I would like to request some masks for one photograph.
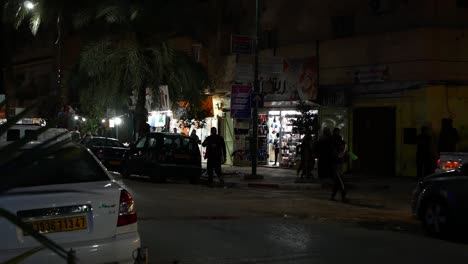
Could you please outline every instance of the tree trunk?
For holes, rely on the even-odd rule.
[[[145,109],[146,95],[146,85],[140,85],[140,87],[138,87],[138,91],[134,118],[134,125],[135,123],[133,139],[136,140],[143,135],[149,132],[148,124],[146,123],[147,119],[147,110]]]

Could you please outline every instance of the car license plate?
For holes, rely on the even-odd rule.
[[[40,233],[46,233],[65,232],[78,230],[87,229],[87,218],[84,214],[83,216],[79,216],[63,218],[52,219],[46,220],[32,221],[28,223],[32,226],[33,230],[34,230]]]
[[[109,164],[114,165],[120,165],[121,162],[119,161],[110,161]]]

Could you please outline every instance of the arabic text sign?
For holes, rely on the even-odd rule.
[[[231,117],[239,119],[251,119],[251,108],[250,95],[252,88],[250,85],[233,85],[231,93]]]

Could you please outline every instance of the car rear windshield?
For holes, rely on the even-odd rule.
[[[99,181],[109,180],[109,178],[103,169],[99,165],[95,159],[84,149],[77,146],[68,146],[55,151],[31,150],[26,150],[21,157],[1,167],[3,176],[2,179],[5,183],[16,188],[20,187],[75,183]]]

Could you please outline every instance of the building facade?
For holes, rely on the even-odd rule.
[[[467,150],[468,144],[466,109],[465,102],[468,98],[467,42],[468,10],[467,1],[380,0],[362,1],[298,1],[294,3],[280,0],[261,1],[261,57],[286,58],[317,57],[317,81],[319,88],[318,97],[314,102],[320,104],[319,112],[321,126],[340,127],[351,149],[360,159],[349,163],[354,171],[378,175],[401,176],[416,176],[416,138],[422,125],[431,125],[436,146],[442,118],[451,118],[460,135],[459,150]],[[242,11],[247,17],[255,18],[255,7],[253,1],[244,1]],[[254,19],[246,19],[240,28],[246,36],[254,33]]]

